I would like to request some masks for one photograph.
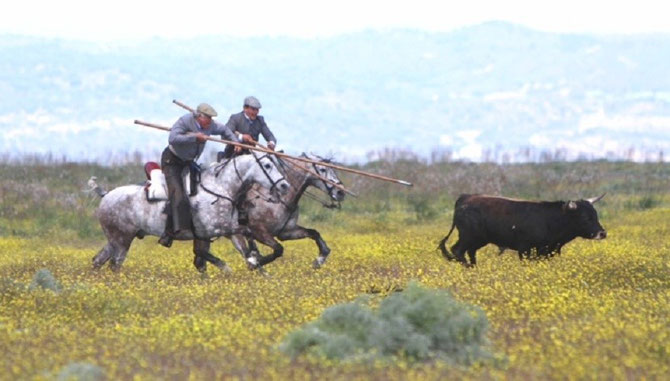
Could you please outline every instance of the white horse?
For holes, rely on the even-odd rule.
[[[196,256],[196,267],[203,272],[205,266],[197,266],[206,260],[225,271],[231,270],[224,262],[209,252],[210,239],[223,236],[231,239],[236,249],[242,254],[250,268],[257,267],[257,259],[251,255],[245,241],[244,235],[250,235],[248,228],[238,225],[238,212],[234,205],[237,199],[255,183],[270,190],[274,198],[287,193],[290,187],[270,155],[259,155],[253,153],[239,156],[222,163],[214,163],[202,172],[197,194],[189,197],[190,200],[195,237],[188,231],[180,233],[174,238],[180,240],[194,240],[194,252]],[[126,185],[114,189],[104,195],[96,213],[108,242],[93,259],[93,267],[97,269],[111,259],[110,266],[115,271],[120,270],[134,237],[141,238],[147,235],[159,236],[164,232],[167,216],[165,212],[166,201],[148,201],[144,185]],[[88,181],[92,188],[97,187],[94,181]]]

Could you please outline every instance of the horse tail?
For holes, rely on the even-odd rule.
[[[90,189],[90,191],[94,191],[98,196],[102,198],[103,197],[107,194],[107,191],[106,191],[96,183],[97,178],[96,176],[92,176],[88,181],[88,185]]]
[[[443,256],[448,260],[451,261],[456,259],[454,255],[450,253],[449,252],[446,247],[446,243],[448,239],[453,231],[455,226],[454,222],[452,220],[452,224],[451,228],[446,236],[439,242],[438,247],[441,251]]]

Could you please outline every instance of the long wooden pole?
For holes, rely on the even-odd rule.
[[[355,197],[358,195],[351,191],[346,189],[345,187],[340,184],[334,182],[322,176],[317,173],[299,165],[298,165],[290,159],[287,159],[292,165],[309,174],[316,177],[324,182],[344,191],[345,192]],[[173,99],[173,103],[191,112],[196,112],[192,108],[178,101]],[[252,139],[252,144],[259,146],[264,149],[268,149],[267,147],[257,142]]]
[[[364,176],[408,186],[413,186],[413,184],[409,182],[384,176],[382,175],[374,174],[329,163],[320,162],[309,159],[297,157],[274,151],[251,146],[225,140],[208,137],[208,139],[219,142],[241,146],[244,148],[253,149],[263,152],[274,153],[281,157],[285,157],[305,162],[329,167],[347,172],[353,173]],[[194,110],[182,103],[176,100],[173,100],[174,103],[192,112]],[[138,123],[137,119],[134,123]]]

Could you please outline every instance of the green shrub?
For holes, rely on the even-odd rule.
[[[51,290],[55,292],[60,292],[62,287],[52,274],[48,269],[41,269],[36,272],[30,285],[29,286],[29,290],[44,289]]]
[[[293,357],[306,353],[310,353],[331,359],[346,360],[368,358],[390,358],[397,356],[416,361],[439,359],[456,365],[469,365],[475,362],[494,358],[487,349],[488,343],[486,336],[488,325],[487,318],[481,309],[455,300],[445,291],[431,290],[423,288],[416,283],[411,283],[404,291],[393,294],[384,299],[375,311],[360,302],[354,302],[331,307],[324,311],[319,319],[288,335],[281,344],[280,349]]]
[[[431,198],[433,195],[411,194],[407,199],[408,204],[415,215],[417,220],[421,222],[435,219],[439,213],[432,206],[433,202]]]
[[[654,208],[658,206],[662,202],[658,198],[652,195],[645,195],[636,200],[630,200],[626,201],[625,206],[626,209],[641,210],[645,210]]]
[[[94,364],[79,362],[71,363],[64,367],[59,373],[56,379],[59,381],[99,381],[106,380],[106,376],[102,368]]]

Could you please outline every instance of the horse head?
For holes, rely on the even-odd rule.
[[[268,188],[273,196],[278,197],[285,194],[289,191],[290,185],[285,178],[283,173],[279,170],[275,157],[266,153],[262,154],[258,154],[253,151],[251,151],[250,155],[243,155],[236,158],[241,159],[247,157],[254,161],[256,165],[251,165],[243,177],[245,182],[254,182],[259,184],[263,187]]]
[[[330,196],[330,198],[338,202],[343,200],[345,196],[345,192],[341,189],[333,185],[332,183],[343,185],[333,168],[317,164],[311,164],[312,168],[311,169],[321,177],[326,179],[330,182],[327,182],[315,176],[311,176],[309,180],[309,184],[318,188]],[[321,162],[326,164],[331,163],[330,159],[319,157],[321,156],[303,154],[303,156],[312,160]]]

